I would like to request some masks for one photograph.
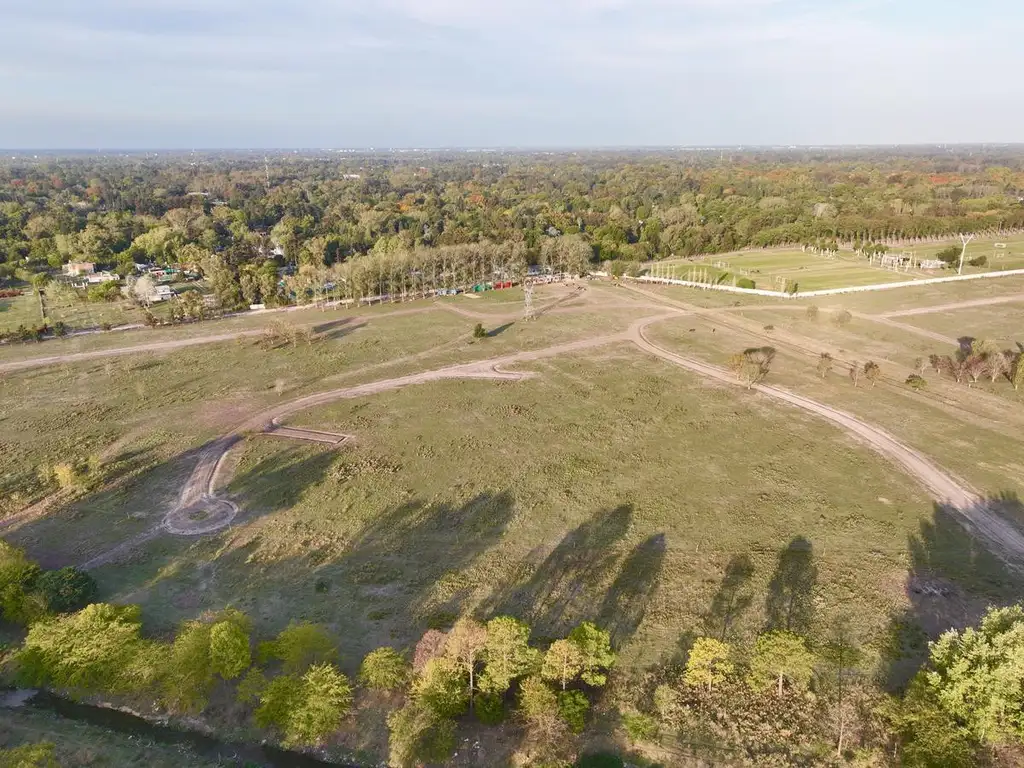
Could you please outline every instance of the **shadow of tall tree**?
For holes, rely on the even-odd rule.
[[[597,613],[597,624],[610,632],[613,645],[620,648],[633,637],[643,620],[660,578],[666,554],[666,538],[662,532],[651,536],[635,547],[623,562]]]
[[[534,626],[538,632],[552,637],[562,635],[580,621],[596,618],[602,591],[614,572],[620,557],[618,545],[628,532],[633,514],[632,505],[623,505],[612,509],[601,511],[566,535],[526,579],[499,592],[485,607],[487,613],[516,615]]]
[[[229,488],[230,492],[243,500],[243,513],[272,512],[290,508],[298,503],[306,489],[321,482],[338,455],[336,451],[325,448],[314,448],[307,445],[296,444],[288,446],[260,460],[232,479]]]
[[[960,629],[977,623],[990,605],[1017,603],[1024,592],[1024,575],[1014,570],[967,532],[957,519],[957,511],[936,502],[931,520],[922,521],[917,533],[908,537],[909,566],[904,588],[909,606],[891,616],[883,648],[883,682],[891,690],[901,690],[927,658],[928,643],[950,628]],[[990,499],[993,508],[1016,502],[1012,494],[1000,494]]]
[[[755,567],[749,555],[741,554],[732,557],[726,567],[722,581],[710,604],[708,611],[704,616],[704,631],[706,635],[719,638],[723,641],[728,641],[734,622],[751,607],[754,599],[754,593],[749,587],[755,571]]]
[[[794,538],[780,554],[776,568],[769,582],[765,605],[766,621],[768,630],[781,629],[803,634],[808,633],[812,626],[814,613],[814,592],[817,582],[818,570],[814,560],[813,546],[806,538],[799,536]]]

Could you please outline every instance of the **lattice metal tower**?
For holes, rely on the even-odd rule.
[[[528,279],[523,281],[524,301],[524,320],[533,320],[537,317],[534,305],[534,286]]]

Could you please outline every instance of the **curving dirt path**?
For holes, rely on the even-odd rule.
[[[167,512],[161,523],[108,551],[79,564],[82,569],[95,568],[117,559],[138,546],[164,533],[182,536],[197,536],[216,532],[229,526],[240,512],[237,504],[217,491],[230,481],[225,475],[226,460],[231,450],[250,433],[270,431],[280,427],[281,420],[300,411],[341,400],[367,396],[419,384],[450,379],[471,379],[519,381],[532,377],[533,373],[501,370],[503,366],[571,353],[628,339],[628,331],[571,342],[537,350],[531,350],[476,362],[454,365],[434,370],[317,393],[269,408],[251,417],[231,431],[205,446],[194,469],[186,481],[173,508]]]
[[[501,370],[509,365],[576,352],[625,340],[660,359],[722,383],[739,386],[733,374],[718,366],[671,352],[653,343],[644,332],[653,324],[689,312],[714,313],[650,294],[654,298],[677,307],[635,320],[627,331],[463,364],[321,392],[278,405],[253,416],[204,448],[197,464],[182,489],[178,501],[158,526],[78,566],[91,569],[113,560],[164,532],[188,537],[221,531],[232,523],[239,511],[235,503],[218,492],[230,478],[224,477],[227,455],[249,433],[278,427],[282,419],[306,409],[346,399],[362,397],[424,383],[450,379],[472,379],[522,381],[532,373]],[[902,468],[959,518],[965,528],[1008,563],[1016,567],[1024,562],[1024,535],[992,511],[978,495],[921,454],[883,430],[841,410],[775,386],[754,385],[757,392],[824,418]]]
[[[837,425],[858,440],[899,465],[931,493],[939,503],[956,515],[965,528],[1008,564],[1019,566],[1024,560],[1024,534],[992,511],[983,499],[933,463],[922,454],[907,446],[885,431],[841,410],[778,387],[757,384],[752,387],[755,391],[817,415]],[[630,329],[630,339],[640,348],[666,361],[696,373],[738,387],[735,376],[725,369],[697,360],[678,355],[654,344],[644,332],[657,319],[637,321]]]

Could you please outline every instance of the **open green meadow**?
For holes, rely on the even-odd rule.
[[[14,331],[21,326],[30,327],[36,327],[42,322],[39,305],[39,299],[32,289],[26,288],[24,293],[20,296],[5,298],[0,298],[0,332]]]
[[[1024,344],[1024,300],[1017,302],[965,308],[897,318],[901,322],[958,338],[964,337],[991,340],[1013,349],[1018,344]]]
[[[997,238],[987,237],[974,239],[968,246],[964,269],[965,273],[998,270],[1019,269],[1024,267],[1024,233]],[[963,247],[960,238],[952,238],[942,242],[895,247],[890,250],[897,253],[912,253],[918,258],[934,258],[937,253],[952,246]],[[987,257],[987,264],[983,267],[971,267],[966,262],[982,256]],[[998,243],[1006,247],[997,247]]]
[[[689,262],[669,264],[670,276],[679,279],[701,279],[701,273],[709,275],[713,281],[727,274],[726,283],[731,284],[733,277],[751,279],[759,289],[784,291],[791,290],[795,283],[801,291],[817,290],[911,280],[926,276],[922,271],[898,272],[870,265],[866,259],[850,253],[843,253],[834,258],[795,249],[751,251],[711,256]]]
[[[274,322],[310,327],[317,339],[310,343],[246,336],[213,343],[7,372],[0,380],[0,521],[3,537],[49,568],[87,562],[129,540],[137,544],[92,569],[104,601],[140,604],[148,632],[167,638],[179,623],[231,605],[252,616],[257,637],[268,638],[296,619],[323,623],[337,639],[344,671],[354,675],[364,654],[382,644],[409,649],[428,628],[448,628],[458,616],[512,614],[527,621],[540,644],[589,619],[611,631],[622,682],[658,664],[680,661],[696,635],[721,637],[745,649],[784,613],[786,625],[817,642],[844,626],[865,652],[865,667],[883,685],[898,686],[921,660],[927,636],[977,619],[986,606],[1019,598],[1024,581],[981,545],[910,476],[827,421],[737,386],[709,381],[641,351],[625,334],[638,318],[666,315],[673,300],[703,309],[658,320],[645,331],[652,342],[673,352],[720,365],[742,349],[772,345],[778,350],[767,380],[880,426],[1000,505],[1007,521],[1024,528],[1018,497],[1024,490],[1024,396],[1005,381],[960,385],[929,372],[923,392],[903,384],[918,358],[953,349],[898,324],[955,335],[947,319],[969,325],[971,335],[1011,341],[1020,304],[979,305],[882,321],[869,314],[1012,296],[1024,281],[1011,279],[903,289],[822,302],[816,318],[806,313],[813,301],[768,301],[675,287],[591,285],[584,291],[539,288],[540,319],[522,321],[521,290],[350,310],[303,310],[6,348],[0,362],[261,329]],[[352,435],[351,442],[333,447],[249,431],[227,457],[221,490],[242,509],[230,527],[203,536],[148,535],[174,504],[203,447],[264,411],[309,394],[594,339],[601,342],[501,366],[531,375],[520,380],[439,379],[306,408],[285,418],[285,425]],[[854,386],[846,374],[850,362],[881,364],[881,381]],[[358,747],[382,755],[386,738],[379,722],[358,739]],[[60,489],[52,469],[72,464],[78,481]],[[835,368],[821,377],[815,365],[823,350],[835,355]],[[856,312],[842,326],[833,320],[847,305]],[[259,732],[238,725],[238,737],[259,738]],[[38,514],[14,518],[35,502]],[[488,335],[472,337],[478,321]]]
[[[162,538],[142,548],[129,562],[97,569],[105,593],[118,600],[140,602],[153,624],[167,628],[207,608],[233,604],[253,615],[263,633],[277,631],[292,617],[324,622],[338,634],[350,665],[377,644],[410,645],[427,627],[445,625],[462,612],[518,614],[542,636],[554,637],[588,617],[609,626],[633,669],[673,655],[682,636],[724,619],[711,610],[719,582],[731,559],[747,556],[754,564],[750,610],[730,620],[737,637],[752,637],[763,624],[778,560],[794,540],[810,542],[806,567],[814,572],[806,630],[824,632],[839,616],[856,616],[862,640],[880,645],[890,613],[904,607],[903,582],[910,558],[908,543],[934,515],[929,499],[910,481],[827,424],[718,388],[621,344],[583,355],[530,364],[537,377],[518,383],[454,381],[423,385],[303,412],[291,424],[355,434],[354,446],[338,452],[258,436],[245,443],[229,491],[246,509],[244,520],[227,532],[202,540]],[[116,522],[95,514],[63,524],[73,539],[88,537],[88,529]]]

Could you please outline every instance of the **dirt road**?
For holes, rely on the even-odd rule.
[[[983,500],[959,481],[939,468],[920,453],[902,443],[890,434],[847,413],[781,388],[765,385],[754,385],[753,390],[831,421],[858,440],[899,465],[931,493],[937,501],[956,515],[967,530],[1009,564],[1019,567],[1024,563],[1024,534],[993,512]],[[707,363],[675,354],[652,343],[644,332],[656,319],[637,322],[630,330],[630,338],[640,348],[666,361],[712,379],[738,386],[735,376],[729,371]]]
[[[449,366],[434,370],[327,391],[304,397],[273,407],[251,417],[230,432],[211,442],[202,450],[197,464],[183,486],[176,504],[167,513],[161,523],[115,548],[79,564],[82,569],[94,568],[117,559],[131,550],[165,532],[182,536],[206,535],[228,527],[238,515],[239,507],[219,491],[231,480],[225,475],[226,460],[232,448],[244,440],[246,434],[279,428],[282,419],[301,411],[341,400],[367,396],[415,385],[449,379],[471,379],[520,381],[530,377],[531,373],[500,370],[504,366],[567,354],[629,339],[627,331],[503,356],[487,360]]]
[[[662,360],[723,383],[738,386],[731,372],[706,362],[678,355],[651,342],[645,332],[654,323],[687,313],[714,314],[716,310],[704,310],[638,290],[675,308],[635,320],[627,331],[489,359],[317,393],[278,405],[255,415],[210,444],[202,451],[200,459],[181,491],[178,501],[159,525],[108,552],[83,563],[81,567],[96,567],[115,559],[139,544],[165,532],[184,536],[208,534],[229,526],[238,514],[238,507],[218,491],[231,479],[225,476],[228,453],[250,433],[278,425],[282,419],[301,411],[341,400],[373,395],[415,385],[449,379],[475,379],[521,381],[532,374],[503,370],[507,366],[581,351],[625,340]],[[824,418],[892,461],[917,480],[938,501],[955,514],[967,530],[1015,568],[1024,563],[1024,535],[992,511],[978,495],[922,455],[883,430],[845,412],[778,387],[755,384],[754,391]]]
[[[890,318],[911,316],[958,310],[963,309],[996,305],[1007,303],[1024,301],[1024,293],[1013,296],[1007,296],[970,300],[954,303],[880,313],[874,317]]]

